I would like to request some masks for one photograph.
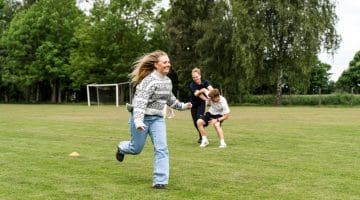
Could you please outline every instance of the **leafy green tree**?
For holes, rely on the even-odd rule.
[[[317,61],[317,54],[322,48],[331,53],[338,47],[339,41],[339,37],[336,32],[335,25],[337,18],[335,12],[335,2],[330,0],[319,1],[315,0],[305,1],[301,0],[287,1],[258,1],[254,0],[246,1],[235,1],[231,1],[234,18],[234,32],[233,42],[235,49],[236,65],[244,69],[246,84],[247,88],[256,87],[265,82],[275,86],[276,105],[281,105],[282,86],[284,82],[284,77],[287,77],[288,81],[295,82],[300,79],[304,80],[310,72],[311,68]]]
[[[158,49],[162,50],[166,52],[170,52],[169,43],[170,45],[170,40],[166,31],[166,23],[168,20],[169,15],[169,11],[162,8],[157,15],[153,22],[153,29],[154,30],[149,33],[149,38],[148,44],[150,45],[150,49]],[[173,93],[176,95],[180,94],[179,93],[179,81],[178,76],[176,72],[172,67],[168,76],[172,81],[173,89]],[[173,55],[168,55],[171,56]],[[174,61],[173,59],[172,62]]]
[[[327,94],[332,92],[331,89],[332,89],[330,83],[330,73],[328,72],[331,68],[332,67],[328,64],[318,61],[311,70],[310,79],[310,85],[308,93],[327,93]]]
[[[6,0],[0,0],[0,37],[2,33],[7,27],[12,18],[13,12],[10,7]]]
[[[169,46],[170,40],[166,31],[166,23],[169,17],[169,11],[164,9],[161,9],[154,19],[153,22],[153,31],[149,32],[149,38],[148,44],[150,45],[150,49],[158,49],[162,50],[166,52],[169,52]]]
[[[5,0],[0,0],[0,38],[2,37],[3,33],[7,30],[10,23],[15,14],[20,10],[21,6],[20,2]],[[8,96],[12,94],[9,93],[15,93],[15,91],[8,87],[7,83],[4,79],[3,77],[6,77],[7,72],[4,67],[3,63],[5,62],[5,48],[0,39],[0,94],[1,94],[0,98],[5,100],[3,101],[8,102]]]
[[[61,101],[62,93],[67,87],[69,83],[68,75],[66,73],[69,63],[70,49],[74,46],[73,35],[75,30],[82,20],[81,18],[83,14],[75,5],[75,1],[71,0],[58,1],[56,0],[43,0],[35,3],[28,9],[21,12],[13,19],[8,30],[3,34],[2,43],[5,48],[5,59],[4,66],[5,76],[3,76],[4,81],[9,84],[16,85],[20,91],[24,93],[26,100],[31,100],[35,98],[35,101],[40,100],[40,96],[46,96],[40,88],[48,86],[51,90],[51,102]],[[31,94],[37,94],[35,97]]]
[[[172,67],[176,72],[180,81],[179,86],[180,94],[181,98],[188,98],[189,89],[188,88],[188,84],[191,79],[191,69],[195,67],[199,67],[199,54],[196,50],[196,45],[199,39],[203,37],[204,31],[195,26],[202,21],[208,19],[210,9],[214,4],[214,0],[170,0],[169,18],[166,24],[166,32],[168,33],[170,41],[169,46],[169,52],[172,62]]]
[[[73,87],[79,89],[89,83],[106,83],[123,82],[128,81],[128,75],[131,66],[136,57],[140,56],[149,51],[151,46],[148,42],[150,27],[155,17],[155,13],[151,10],[155,5],[155,1],[151,0],[147,1],[140,1],[124,0],[122,1],[112,1],[109,5],[102,1],[95,2],[94,6],[86,21],[76,33],[76,40],[79,44],[77,48],[72,51],[71,58],[72,74],[71,76]]]
[[[11,0],[0,0],[0,34],[6,30],[10,22],[15,14],[20,11],[26,8],[31,6],[36,0],[25,0],[21,1]]]
[[[344,91],[348,91],[349,93],[352,89],[353,91],[354,92],[359,93],[360,91],[360,51],[358,51],[355,55],[352,61],[350,62],[349,67],[349,68],[345,70],[339,78],[339,79],[336,83],[336,87]]]
[[[239,70],[233,64],[233,57],[234,55],[233,46],[231,45],[233,26],[232,16],[230,12],[230,8],[226,1],[214,1],[213,4],[207,6],[207,16],[205,16],[196,21],[194,25],[196,31],[204,34],[197,40],[195,47],[195,51],[198,52],[199,58],[199,65],[206,69],[202,72],[204,76],[211,80],[213,86],[220,88],[222,90],[223,94],[227,96],[229,100],[235,101],[239,101],[240,85],[238,81],[241,75]]]

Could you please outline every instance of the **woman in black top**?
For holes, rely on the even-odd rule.
[[[201,135],[198,129],[196,121],[201,117],[199,116],[204,115],[206,106],[206,102],[208,98],[207,94],[208,94],[209,91],[213,89],[213,88],[207,80],[201,80],[201,72],[199,68],[194,68],[192,71],[192,80],[194,80],[190,83],[191,95],[191,102],[192,104],[191,113],[194,125],[198,132],[199,138],[197,143],[201,143]]]

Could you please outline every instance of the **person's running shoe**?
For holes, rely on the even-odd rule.
[[[152,186],[154,189],[167,189],[166,185],[164,184],[156,184]]]
[[[205,147],[209,144],[208,140],[202,140],[201,145],[200,143],[200,147]]]
[[[122,162],[124,160],[124,156],[126,156],[122,153],[121,152],[119,146],[116,153],[116,159],[120,162]]]
[[[220,144],[219,148],[226,148],[227,147],[226,143],[221,143],[223,144]]]

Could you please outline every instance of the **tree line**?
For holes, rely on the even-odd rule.
[[[202,68],[203,76],[226,95],[230,102],[240,103],[246,94],[272,94],[276,97],[275,104],[281,105],[281,95],[285,93],[300,94],[312,94],[321,89],[323,93],[332,93],[336,91],[351,91],[359,92],[360,82],[359,51],[355,56],[348,69],[342,75],[336,83],[329,80],[331,66],[318,60],[319,51],[325,51],[332,55],[339,46],[341,39],[335,28],[337,17],[335,11],[335,1],[327,0],[260,1],[224,0],[170,0],[169,8],[159,8],[160,0],[123,0],[115,1],[93,0],[93,7],[87,14],[79,6],[84,0],[26,0],[22,1],[0,0],[0,102],[51,102],[86,101],[86,83],[115,83],[126,82],[134,60],[145,53],[157,49],[167,51],[172,61],[172,72],[179,97],[186,100],[189,95],[188,85],[191,80],[191,68],[196,67]]]

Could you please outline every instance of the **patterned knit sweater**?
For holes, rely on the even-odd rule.
[[[147,76],[137,85],[136,90],[133,101],[133,105],[134,109],[133,111],[134,121],[136,128],[138,128],[145,125],[143,121],[144,119],[144,115],[154,115],[163,116],[163,110],[166,104],[171,107],[178,110],[185,110],[186,108],[184,103],[178,101],[172,92],[172,84],[171,80],[167,77],[154,70],[152,73]]]

